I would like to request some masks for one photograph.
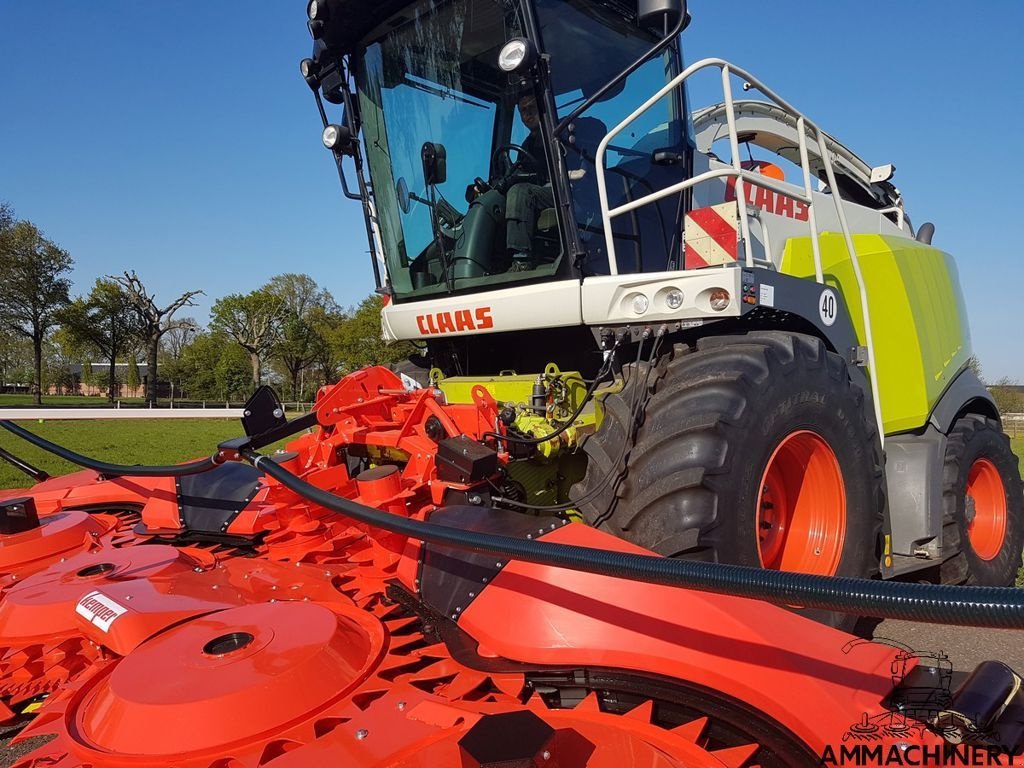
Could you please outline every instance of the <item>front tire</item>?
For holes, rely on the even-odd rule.
[[[861,389],[850,380],[845,362],[814,337],[778,332],[759,332],[738,336],[705,338],[692,353],[685,346],[659,365],[651,379],[651,394],[627,458],[624,478],[600,491],[602,479],[611,470],[608,459],[621,454],[620,442],[631,430],[625,419],[632,389],[606,397],[604,424],[585,446],[589,458],[587,476],[573,491],[586,521],[663,555],[828,575],[874,578],[879,574],[879,545],[885,504],[883,462],[875,425]],[[853,628],[857,619],[818,611],[805,612],[832,625]]]

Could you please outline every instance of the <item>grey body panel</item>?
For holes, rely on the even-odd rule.
[[[756,268],[746,271],[753,274],[755,283],[755,295],[761,296],[761,285],[770,285],[774,290],[774,307],[767,307],[762,304],[745,310],[744,319],[774,325],[781,330],[786,330],[787,316],[795,316],[812,325],[816,331],[834,351],[846,360],[851,378],[863,391],[866,399],[865,408],[870,412],[873,408],[872,390],[864,369],[855,360],[860,344],[841,293],[831,286],[818,284],[814,281],[790,276],[770,269]],[[825,289],[831,290],[835,294],[837,302],[836,319],[830,327],[822,322],[818,309],[818,303]]]
[[[958,415],[969,405],[968,411],[989,416],[999,421],[998,409],[993,398],[986,388],[971,369],[965,368],[951,383],[935,406],[929,419],[929,424],[944,434],[948,434]]]
[[[888,437],[886,443],[886,473],[893,567],[884,569],[883,573],[889,577],[934,565],[952,553],[941,552],[943,515],[943,466],[947,437],[930,425],[922,435],[907,434]]]

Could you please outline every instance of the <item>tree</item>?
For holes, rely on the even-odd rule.
[[[6,228],[0,236],[0,273],[4,281],[3,290],[0,294],[0,325],[31,340],[33,346],[35,398],[36,405],[42,404],[42,369],[43,343],[49,330],[56,324],[59,313],[69,302],[70,281],[65,275],[72,267],[73,261],[69,253],[48,239],[30,222],[21,221]]]
[[[982,367],[979,359],[976,355],[972,355],[967,362],[967,367],[977,376],[980,381],[984,382]]]
[[[200,332],[201,328],[198,322],[192,317],[186,317],[178,321],[179,325],[168,331],[161,342],[160,375],[159,381],[167,381],[171,386],[171,395],[173,400],[176,386],[179,397],[183,396],[186,374],[186,368],[182,362],[186,351]]]
[[[75,340],[98,351],[108,363],[108,401],[114,402],[117,390],[116,367],[118,358],[128,351],[133,351],[142,339],[143,325],[137,313],[133,311],[131,301],[123,286],[113,279],[98,278],[88,297],[81,297],[72,302],[61,314],[60,319],[64,327]]]
[[[282,320],[285,312],[283,301],[277,296],[265,289],[260,289],[247,294],[233,294],[218,300],[213,306],[211,313],[211,329],[223,331],[249,354],[253,386],[258,387],[261,382],[261,372],[264,357],[280,339]]]
[[[317,334],[311,320],[315,313],[337,311],[337,304],[329,291],[320,288],[308,274],[282,274],[271,279],[263,289],[281,301],[282,311],[280,338],[271,351],[272,357],[281,364],[289,380],[292,399],[300,399],[299,386],[301,374],[316,360],[318,351]]]
[[[134,397],[141,383],[139,367],[134,354],[129,358],[126,382],[126,386]]]
[[[90,361],[85,361],[82,366],[81,381],[81,385],[91,387],[94,383],[94,374],[92,365]]]
[[[60,394],[73,393],[75,389],[75,384],[72,368],[73,363],[80,358],[81,344],[64,328],[58,328],[48,336],[44,348],[45,359],[44,374],[44,379],[48,386],[53,385]]]
[[[0,388],[5,388],[11,384],[24,384],[28,379],[27,372],[31,365],[31,345],[25,338],[5,328],[0,327]]]
[[[223,331],[215,330],[208,333],[200,333],[183,351],[179,362],[180,382],[191,399],[244,399],[248,392],[250,383],[250,366],[247,353],[230,339]]]
[[[345,371],[351,371],[368,366],[377,365],[387,365],[407,359],[416,349],[408,342],[401,342],[389,345],[382,339],[380,313],[383,306],[381,296],[371,295],[362,301],[349,317],[330,333],[330,342]]]
[[[341,325],[348,320],[348,316],[339,310],[315,309],[311,312],[309,322],[314,332],[313,347],[314,362],[320,373],[318,385],[332,384],[336,382],[343,362],[337,349],[332,340]]]
[[[995,401],[998,409],[1002,414],[1013,413],[1024,413],[1024,386],[1008,378],[1003,378],[988,388]]]
[[[125,290],[132,308],[141,323],[141,336],[146,347],[147,375],[145,398],[149,405],[155,405],[157,400],[157,382],[158,356],[161,340],[166,333],[188,321],[174,321],[174,314],[184,306],[195,306],[194,297],[204,294],[202,290],[188,291],[162,308],[157,305],[155,293],[151,296],[135,272],[131,271],[113,279],[117,281]]]
[[[192,316],[179,319],[174,326],[168,330],[162,341],[162,349],[170,360],[175,361],[180,360],[185,349],[202,329],[200,325]]]
[[[313,278],[305,274],[288,273],[273,277],[263,288],[281,300],[284,312],[307,320],[311,311],[317,308],[330,309],[337,309],[337,304],[329,291],[320,288]]]

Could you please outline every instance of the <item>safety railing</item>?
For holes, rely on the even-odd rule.
[[[818,226],[816,219],[807,143],[809,134],[817,145],[844,240],[849,253],[859,291],[873,402],[879,437],[884,445],[884,430],[875,361],[875,351],[866,286],[846,216],[824,132],[786,101],[752,75],[722,59],[709,58],[698,61],[686,68],[608,133],[600,143],[596,156],[597,179],[609,264],[609,274],[617,276],[618,270],[612,222],[615,218],[715,179],[734,178],[741,237],[743,243],[746,267],[757,266],[750,231],[750,215],[746,203],[746,184],[752,184],[806,205],[816,282],[824,284]],[[609,205],[605,164],[605,156],[613,139],[676,88],[680,87],[697,72],[713,68],[720,69],[731,156],[731,167],[710,170],[611,209]],[[804,189],[799,192],[772,178],[744,169],[741,164],[732,83],[733,76],[744,79],[746,89],[755,89],[794,118],[799,139],[799,153]],[[763,231],[768,230],[761,221]]]

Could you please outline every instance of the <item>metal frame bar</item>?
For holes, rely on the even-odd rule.
[[[824,285],[819,233],[817,225],[807,146],[808,133],[815,140],[821,157],[846,246],[849,253],[859,290],[873,402],[880,442],[884,445],[885,436],[877,377],[871,318],[865,283],[837,184],[826,134],[794,107],[751,74],[720,58],[707,58],[694,63],[670,81],[609,132],[600,143],[596,155],[597,181],[608,256],[610,275],[619,275],[611,220],[616,217],[692,188],[699,184],[717,178],[736,178],[735,191],[739,211],[740,233],[744,246],[746,267],[755,267],[746,196],[746,183],[762,187],[808,206],[808,218],[816,281]],[[608,148],[614,138],[668,94],[681,86],[697,72],[711,68],[720,68],[732,159],[732,168],[709,171],[612,209],[609,205],[605,160]],[[774,180],[743,169],[740,160],[732,82],[733,75],[745,79],[744,89],[754,88],[797,120],[800,158],[803,174],[803,194],[795,193]]]

